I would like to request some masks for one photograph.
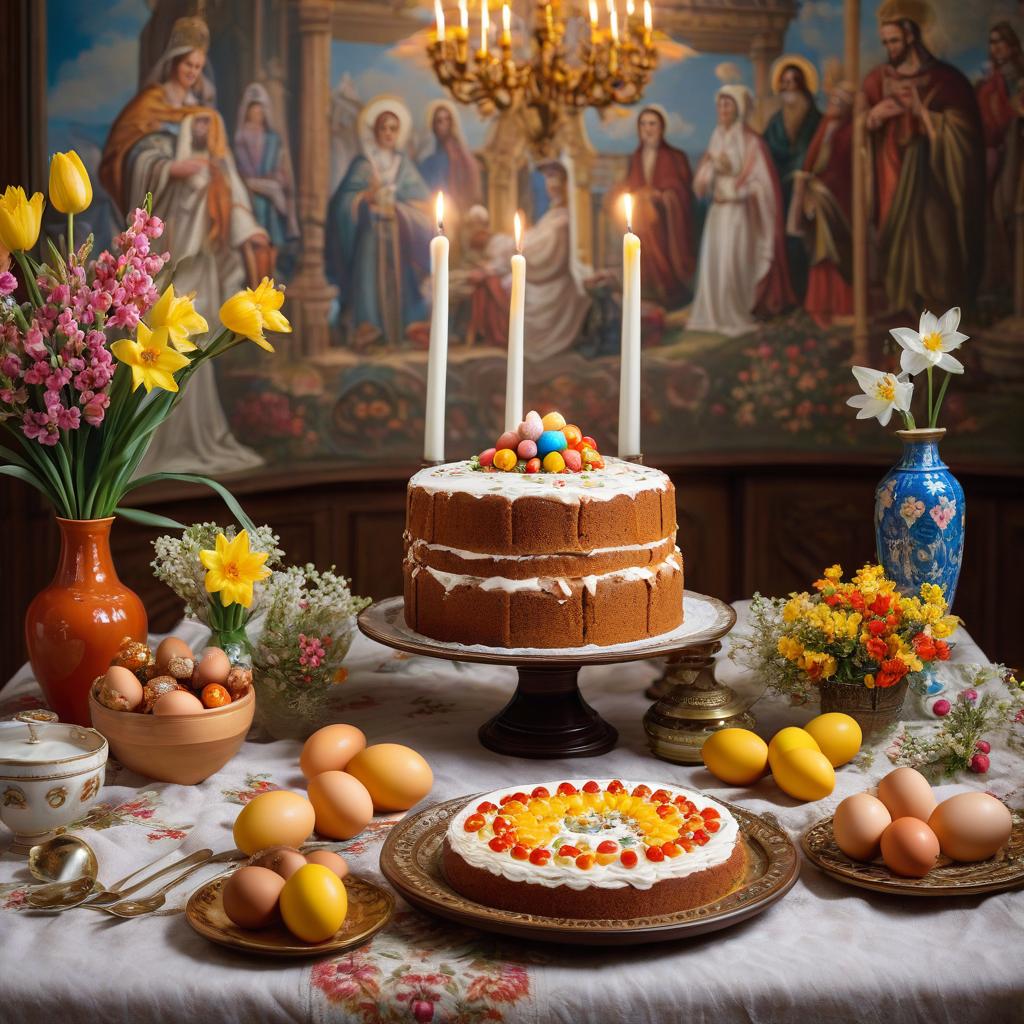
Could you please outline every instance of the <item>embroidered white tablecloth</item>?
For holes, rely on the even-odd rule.
[[[23,903],[28,869],[8,851],[11,835],[0,827],[0,1022],[197,1021],[516,1022],[646,1021],[883,1024],[1024,1021],[1024,891],[956,900],[890,898],[833,882],[804,860],[797,884],[784,899],[762,915],[726,931],[670,944],[600,950],[530,945],[455,926],[421,914],[402,902],[390,926],[360,950],[315,962],[258,960],[212,944],[192,931],[180,911],[190,891],[217,871],[209,868],[172,893],[162,914],[127,922],[82,909],[55,916],[28,911]],[[873,758],[839,770],[835,793],[820,803],[801,805],[782,794],[769,778],[746,790],[723,786],[701,768],[682,768],[651,759],[640,722],[648,704],[641,692],[660,670],[657,664],[632,663],[585,670],[581,678],[585,696],[620,732],[619,746],[603,758],[533,763],[496,755],[478,746],[475,729],[506,701],[514,685],[514,670],[410,658],[358,637],[353,646],[334,717],[360,726],[371,740],[407,743],[427,757],[436,775],[431,801],[554,776],[656,777],[776,814],[793,839],[847,795],[865,789],[892,767],[880,743]],[[222,772],[193,788],[146,781],[110,763],[101,803],[106,811],[82,833],[99,857],[102,881],[109,882],[164,853],[175,859],[201,847],[231,848],[231,825],[242,804],[268,787],[302,788],[297,742],[249,742]],[[958,779],[1024,806],[1024,759],[996,744],[989,776]],[[382,840],[398,816],[380,817],[343,851],[357,871],[382,882],[377,861]],[[812,718],[814,711],[765,696],[753,708],[762,734]],[[40,703],[39,692],[26,666],[0,694],[0,716]],[[954,661],[982,663],[983,652],[961,631]],[[719,673],[756,694],[757,682],[722,660]],[[924,706],[911,694],[906,717],[926,718]],[[187,624],[178,633],[198,641],[201,629]]]

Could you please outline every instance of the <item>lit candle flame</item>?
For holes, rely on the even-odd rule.
[[[443,234],[444,212],[444,195],[442,191],[439,191],[436,196],[435,205],[435,214],[437,226],[437,234]]]
[[[652,9],[650,0],[644,0],[643,9],[643,17],[645,30],[649,33],[652,28]]]
[[[631,193],[626,193],[623,198],[623,203],[626,222],[627,232],[632,233],[632,221],[633,201]]]
[[[443,8],[441,4],[441,0],[435,0],[435,11],[436,31],[437,39],[443,40],[446,34],[445,17]]]
[[[626,11],[627,17],[633,17],[635,10],[634,0],[627,0],[626,5]]]
[[[459,0],[459,5],[460,27],[464,33],[468,33],[468,11],[467,0]]]
[[[503,34],[506,38],[510,36],[511,12],[508,4],[503,4],[502,9],[502,22]]]
[[[518,210],[514,215],[514,231],[515,243],[517,252],[522,252],[522,226],[521,217]]]
[[[596,0],[589,0],[589,18],[592,32],[596,29],[598,22],[598,17],[597,4]]]
[[[488,48],[489,22],[489,15],[488,0],[481,0],[480,46],[482,52],[486,53]]]

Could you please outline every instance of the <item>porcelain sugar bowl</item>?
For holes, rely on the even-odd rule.
[[[12,720],[0,722],[0,821],[15,833],[13,852],[26,853],[32,847],[83,816],[96,801],[103,784],[108,748],[107,740],[94,729],[59,723],[55,714],[45,709],[19,712]]]

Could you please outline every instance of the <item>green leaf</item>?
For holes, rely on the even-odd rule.
[[[143,525],[157,527],[165,529],[182,530],[186,528],[182,523],[168,517],[140,509],[118,506],[113,510],[114,514],[123,518]]]
[[[0,465],[0,475],[6,475],[20,480],[28,484],[46,496],[57,508],[63,515],[68,516],[69,512],[61,498],[51,492],[43,483],[35,473],[20,466],[12,465]]]
[[[226,487],[212,479],[201,475],[164,472],[157,472],[137,479],[130,482],[125,489],[125,493],[147,484],[164,480],[175,480],[183,482],[200,484],[208,487],[219,494],[240,525],[253,534],[256,528],[237,500]]]

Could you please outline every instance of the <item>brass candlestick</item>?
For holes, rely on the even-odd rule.
[[[714,676],[714,657],[721,649],[721,640],[735,624],[735,611],[730,608],[732,618],[720,628],[717,637],[672,655],[667,659],[664,675],[647,691],[647,695],[660,698],[646,712],[643,723],[652,752],[659,758],[678,764],[698,764],[702,762],[701,747],[710,733],[725,727],[753,728],[754,718],[747,709],[747,703],[729,687],[717,682]]]

